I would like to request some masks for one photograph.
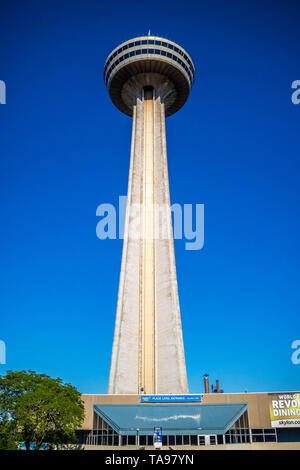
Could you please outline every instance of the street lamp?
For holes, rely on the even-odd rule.
[[[139,446],[139,430],[141,429],[137,428],[136,431],[136,445]]]

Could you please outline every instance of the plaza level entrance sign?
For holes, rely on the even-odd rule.
[[[202,400],[202,396],[200,395],[186,394],[184,395],[141,395],[140,400],[141,402],[146,403],[161,403],[180,402],[201,402]]]

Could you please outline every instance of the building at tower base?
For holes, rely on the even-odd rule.
[[[238,393],[206,393],[198,395],[188,395],[189,398],[175,395],[163,396],[164,403],[146,402],[142,395],[82,395],[86,416],[82,429],[77,433],[82,446],[88,449],[134,448],[153,449],[153,431],[155,427],[161,427],[163,438],[163,448],[182,449],[258,449],[300,449],[300,392]],[[281,418],[279,421],[274,410],[281,410]]]

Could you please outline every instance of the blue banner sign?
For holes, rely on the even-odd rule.
[[[153,439],[154,447],[161,447],[162,445],[162,428],[160,427],[155,427],[154,430]]]
[[[177,395],[173,394],[175,395],[141,395],[141,402],[150,403],[160,403],[181,402],[201,402],[202,400],[202,396],[200,395],[186,394],[188,395]]]

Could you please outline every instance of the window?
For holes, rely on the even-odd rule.
[[[150,54],[154,54],[154,49],[149,49],[148,52]]]
[[[175,441],[176,441],[176,445],[182,445],[182,435],[177,435]]]
[[[147,49],[142,49],[142,54],[147,54]]]
[[[135,445],[136,443],[136,436],[129,435],[128,437],[127,435],[128,441],[128,445]]]
[[[198,445],[197,440],[197,435],[191,435],[190,437],[191,445]]]
[[[154,44],[154,40],[148,40],[148,44],[152,44],[153,45]]]
[[[136,55],[140,55],[141,54],[141,50],[139,49],[137,50],[136,51]]]
[[[183,444],[185,445],[189,445],[190,443],[190,436],[188,435],[184,435],[183,438]]]
[[[270,435],[266,434],[264,435],[265,441],[266,442],[277,442],[276,435]]]
[[[142,445],[146,445],[147,439],[146,441],[147,437],[148,436],[142,435],[140,435],[139,438],[139,444]]]
[[[262,435],[252,435],[252,441],[255,442],[264,442],[264,436]]]
[[[277,442],[277,440],[276,429],[270,428],[260,429],[254,428],[256,429],[252,429],[252,441],[255,442]]]
[[[171,435],[169,435],[169,446],[174,445],[175,445],[175,436]]]
[[[162,43],[163,48],[164,47],[168,47],[167,43],[163,42]]]

